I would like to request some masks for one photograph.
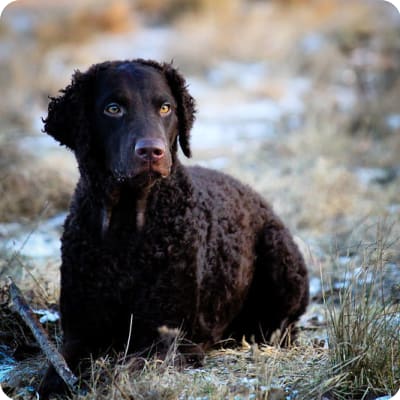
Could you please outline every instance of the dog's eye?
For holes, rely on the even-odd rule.
[[[164,116],[168,115],[171,111],[171,104],[167,102],[166,102],[162,104],[160,108],[160,113],[163,117]]]
[[[113,117],[119,117],[123,115],[123,109],[119,104],[115,103],[110,103],[105,107],[104,112],[107,115]]]

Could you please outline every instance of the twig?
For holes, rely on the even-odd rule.
[[[15,309],[25,322],[32,332],[40,347],[59,375],[72,391],[76,388],[75,386],[78,381],[77,377],[72,372],[67,365],[65,360],[61,354],[58,351],[56,347],[49,339],[46,332],[37,319],[32,310],[23,296],[20,290],[13,281],[9,278],[10,282],[9,289],[10,297],[13,303]]]

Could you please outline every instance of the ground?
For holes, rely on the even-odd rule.
[[[295,347],[287,350],[274,346],[260,346],[244,343],[242,349],[222,349],[210,354],[203,369],[180,372],[165,363],[159,367],[150,363],[143,373],[134,373],[127,362],[114,365],[112,360],[99,360],[95,365],[88,398],[134,398],[271,399],[370,399],[394,393],[400,386],[400,343],[395,331],[399,324],[400,282],[400,191],[400,110],[400,16],[390,4],[380,0],[347,1],[321,0],[242,1],[170,0],[162,3],[140,0],[134,4],[123,0],[111,2],[19,1],[5,9],[0,24],[1,103],[0,110],[0,238],[0,281],[3,292],[0,313],[0,384],[16,398],[23,396],[37,380],[43,360],[28,333],[8,307],[6,276],[12,276],[35,308],[55,308],[58,295],[59,235],[77,173],[72,155],[41,133],[41,118],[46,112],[47,98],[67,83],[73,70],[105,59],[142,57],[173,61],[188,78],[189,89],[197,100],[199,113],[193,132],[193,158],[187,164],[202,164],[225,171],[253,186],[268,199],[293,232],[309,265],[312,302],[301,323],[301,337]],[[59,337],[57,323],[45,324],[52,337]]]

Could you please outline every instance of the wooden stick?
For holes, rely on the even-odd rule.
[[[22,318],[32,332],[40,347],[59,375],[71,390],[76,390],[75,386],[78,381],[77,377],[72,373],[63,357],[59,352],[54,344],[50,341],[46,332],[42,326],[38,321],[35,315],[22,294],[20,290],[10,277],[9,291],[12,302],[16,311]]]

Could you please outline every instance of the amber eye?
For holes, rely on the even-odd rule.
[[[113,102],[107,105],[104,110],[104,114],[105,114],[112,117],[118,117],[122,116],[124,112],[122,107],[118,104]]]
[[[162,104],[160,108],[160,113],[163,117],[164,116],[168,115],[171,111],[171,104],[167,102],[166,102]]]

